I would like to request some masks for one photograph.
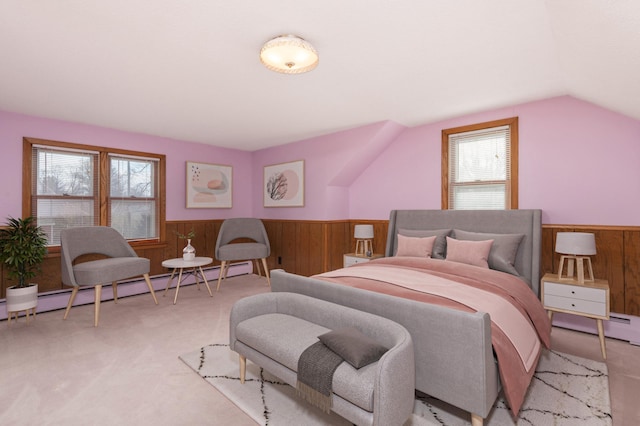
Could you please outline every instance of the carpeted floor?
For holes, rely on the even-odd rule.
[[[611,425],[611,414],[607,370],[607,366],[602,363],[552,351],[548,351],[543,354],[517,422],[512,419],[508,408],[502,399],[498,400],[489,418],[485,420],[485,425],[493,426],[512,425],[538,425],[551,424],[560,426],[581,425]],[[317,425],[350,425],[345,420],[334,414],[327,415],[318,409],[300,400],[295,394],[295,390],[249,361],[247,365],[247,379],[244,385],[239,382],[238,356],[228,348],[228,344],[212,344],[180,357],[185,363],[261,425],[277,426],[294,424]],[[404,426],[435,425],[453,426],[470,424],[468,414],[435,400],[419,398],[415,401],[414,413]]]

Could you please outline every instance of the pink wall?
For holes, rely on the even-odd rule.
[[[22,140],[24,136],[99,146],[110,147],[162,154],[166,154],[167,164],[167,195],[166,216],[167,220],[201,219],[222,218],[251,215],[252,199],[251,194],[253,177],[251,161],[253,155],[248,152],[174,140],[158,137],[60,121],[33,117],[0,111],[0,144],[2,151],[0,158],[0,177],[4,183],[0,188],[0,222],[8,216],[21,217],[22,193],[21,179],[22,173]],[[194,161],[233,166],[233,207],[229,209],[186,209],[185,195],[186,181],[186,161]]]
[[[565,224],[640,225],[640,122],[568,96],[564,96],[463,117],[409,129],[402,133],[349,187],[349,218],[387,219],[390,209],[420,208],[429,209],[440,209],[440,183],[441,129],[514,116],[519,116],[519,208],[542,208],[544,223]]]
[[[0,187],[0,218],[21,215],[21,184],[12,184],[21,174],[22,136],[161,153],[167,155],[167,220],[223,218],[241,216],[281,219],[333,220],[344,219],[387,219],[391,209],[440,209],[440,158],[442,129],[514,116],[520,117],[519,208],[542,208],[544,223],[565,224],[640,225],[640,121],[610,111],[568,96],[563,96],[409,128],[387,121],[258,151],[252,153],[91,126],[0,112],[0,176],[5,184]],[[233,166],[233,209],[185,209],[185,161],[196,161]],[[263,166],[305,159],[305,206],[290,208],[264,208],[262,198]]]
[[[254,152],[253,169],[258,173],[253,186],[255,197],[254,216],[262,218],[322,220],[344,219],[349,218],[349,189],[352,184],[377,156],[387,148],[405,128],[393,122],[380,122],[361,127]],[[262,193],[263,183],[262,171],[264,166],[298,160],[305,160],[305,207],[263,207]]]

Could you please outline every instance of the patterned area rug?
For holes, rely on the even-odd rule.
[[[544,352],[518,418],[513,419],[504,400],[499,398],[485,424],[490,426],[517,425],[599,426],[612,424],[611,416],[607,364],[551,351]],[[332,413],[328,415],[299,399],[293,388],[249,361],[247,363],[246,382],[240,385],[239,376],[238,355],[230,350],[227,344],[212,344],[188,354],[183,355],[179,358],[216,388],[259,424],[272,426],[305,424],[310,425],[351,425],[347,421]],[[445,425],[449,426],[470,425],[470,415],[433,398],[416,398],[413,415],[406,421],[405,426],[418,426]]]

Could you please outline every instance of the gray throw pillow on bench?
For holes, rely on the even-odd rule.
[[[318,339],[355,368],[360,368],[379,360],[388,349],[381,345],[371,338],[365,335],[354,327],[347,327],[328,332],[319,336]]]

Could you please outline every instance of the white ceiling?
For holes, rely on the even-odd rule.
[[[0,110],[16,112],[251,151],[383,120],[414,126],[474,112],[560,95],[571,95],[640,120],[640,0],[319,0],[226,1],[216,0],[0,0]],[[259,48],[269,38],[291,32],[311,42],[319,52],[321,62],[313,72],[300,75],[283,75],[268,70],[259,62]]]

